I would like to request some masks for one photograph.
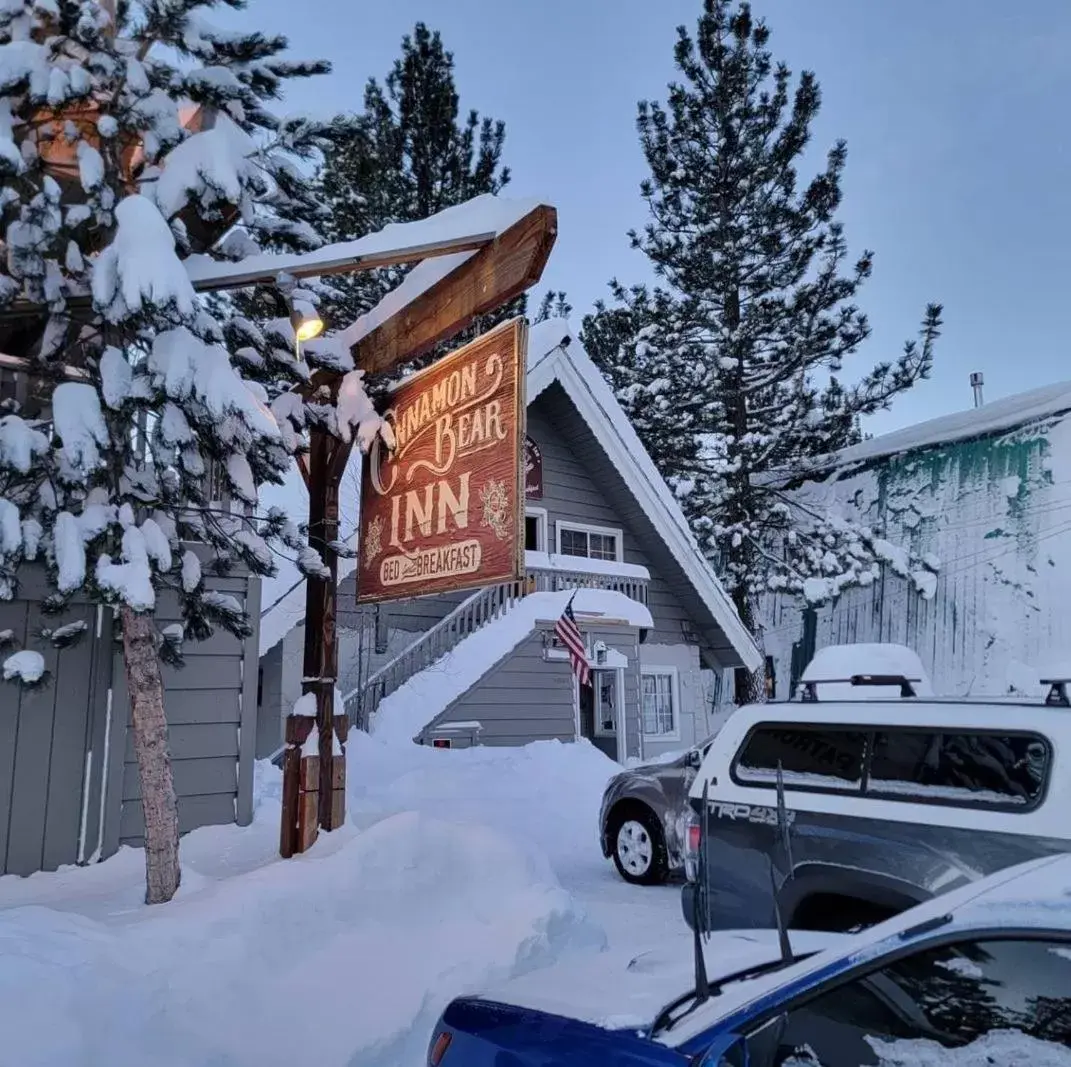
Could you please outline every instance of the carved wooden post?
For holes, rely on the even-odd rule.
[[[337,679],[336,585],[337,579],[337,555],[331,546],[338,538],[338,504],[339,478],[334,472],[334,460],[338,441],[322,429],[312,429],[310,437],[309,468],[309,545],[318,552],[329,572],[329,578],[308,578],[307,586],[302,692],[314,694],[319,735],[320,775],[318,821],[324,830],[334,829],[331,808],[331,796],[333,789],[334,690]]]

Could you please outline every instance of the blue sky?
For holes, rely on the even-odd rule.
[[[969,372],[983,370],[987,400],[1071,377],[1066,337],[1071,277],[1071,145],[1066,106],[1071,96],[1071,5],[1064,0],[1037,0],[1020,8],[993,0],[756,0],[754,7],[771,25],[773,52],[794,70],[813,68],[822,86],[825,104],[813,134],[816,154],[842,136],[849,152],[841,216],[853,252],[868,246],[876,252],[874,276],[859,300],[873,322],[873,336],[854,359],[855,370],[894,354],[915,331],[927,300],[943,302],[946,322],[933,377],[868,424],[869,432],[880,432],[970,405]],[[629,249],[625,231],[645,221],[637,185],[646,172],[634,127],[636,100],[661,97],[673,73],[672,47],[677,24],[695,22],[701,0],[399,0],[374,4],[348,0],[252,0],[242,19],[290,36],[295,53],[331,59],[334,73],[294,89],[286,107],[323,114],[360,107],[366,77],[386,74],[404,35],[420,19],[439,29],[455,57],[462,105],[505,120],[512,195],[544,196],[559,210],[560,235],[542,285],[566,289],[578,319],[605,290],[611,275],[627,282],[647,277],[643,257]]]

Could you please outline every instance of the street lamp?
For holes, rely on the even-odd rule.
[[[324,324],[314,305],[303,299],[294,297],[290,302],[290,321],[294,331],[295,339],[295,352],[297,359],[301,359],[301,344],[316,338],[323,332]]]

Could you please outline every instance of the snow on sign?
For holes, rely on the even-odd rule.
[[[541,450],[536,442],[529,437],[525,438],[525,495],[527,499],[541,499],[543,495],[543,466]]]
[[[380,602],[511,581],[523,577],[523,539],[526,325],[520,317],[503,324],[396,386],[384,419],[394,433],[390,451],[378,436],[365,465],[362,491],[357,589],[359,602]]]

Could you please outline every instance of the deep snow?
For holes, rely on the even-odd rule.
[[[348,745],[349,821],[343,829],[321,838],[306,856],[277,859],[280,775],[269,763],[258,764],[254,824],[205,828],[182,839],[183,883],[174,902],[153,908],[144,906],[142,853],[128,848],[100,865],[0,880],[0,1063],[30,1067],[212,1064],[216,1067],[314,1062],[323,1067],[422,1067],[433,1022],[451,997],[475,991],[612,1026],[640,1025],[691,984],[691,942],[675,887],[639,889],[622,883],[598,851],[595,822],[604,785],[617,766],[587,743],[537,742],[523,748],[447,750],[392,744],[357,732]],[[1026,1039],[995,1034],[947,1060],[923,1041],[886,1048],[889,1066],[912,1067],[948,1062],[974,1067],[1013,1052],[1042,1067],[1067,1064],[1062,1050],[1033,1048]],[[775,934],[761,931],[719,935],[708,946],[708,968],[720,974],[774,954]],[[830,935],[792,935],[798,951],[820,948]]]
[[[638,1021],[676,991],[690,956],[675,888],[639,890],[622,883],[599,852],[595,826],[603,785],[617,767],[590,745],[541,742],[522,749],[439,750],[387,744],[357,733],[348,747],[349,823],[291,862],[277,859],[279,777],[270,764],[260,764],[253,826],[203,828],[182,839],[183,883],[173,903],[152,909],[143,906],[143,854],[127,848],[101,865],[0,880],[0,1061],[31,1067],[145,1064],[267,1065],[302,1062],[313,1054],[321,1066],[404,1067],[423,1064],[430,1027],[452,995],[510,986],[511,979],[532,973],[523,990],[553,990],[560,982],[535,980],[555,960],[580,982],[589,973],[621,974],[632,957],[657,950],[683,962],[671,971],[666,992],[642,969],[635,986],[648,996]]]

